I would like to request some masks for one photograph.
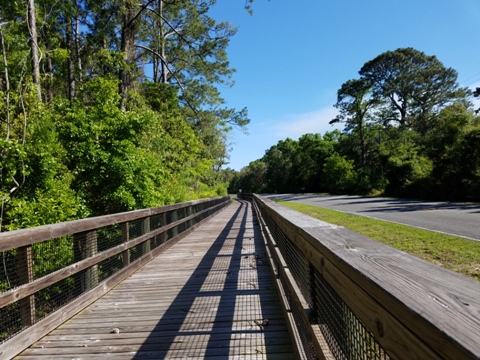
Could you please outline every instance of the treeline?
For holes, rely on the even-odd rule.
[[[0,0],[0,165],[1,231],[184,201],[190,199],[226,194],[227,184],[221,169],[227,158],[226,133],[234,126],[242,128],[248,124],[246,108],[239,111],[227,107],[218,90],[217,85],[232,85],[231,77],[234,71],[229,64],[226,51],[229,41],[236,31],[230,23],[217,21],[209,16],[209,10],[215,1],[183,0],[67,0],[63,1],[43,0],[14,1]]]
[[[457,73],[454,69],[445,67],[437,58],[411,48],[403,48],[393,51],[388,51],[367,62],[359,71],[359,78],[347,81],[340,88],[335,106],[339,112],[338,116],[329,123],[344,123],[343,132],[337,130],[323,134],[305,134],[297,140],[285,139],[268,149],[262,158],[251,163],[239,172],[232,174],[229,191],[282,193],[293,192],[326,192],[342,194],[382,194],[390,196],[463,201],[480,201],[480,120],[472,106],[472,95],[478,96],[480,88],[473,95],[468,89],[460,87],[457,82]]]

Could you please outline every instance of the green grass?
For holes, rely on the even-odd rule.
[[[296,210],[310,216],[329,223],[342,226],[370,238],[423,259],[430,262],[474,279],[480,282],[480,242],[473,241],[462,238],[388,222],[355,215],[348,214],[338,211],[307,205],[290,202],[280,201],[280,204]]]

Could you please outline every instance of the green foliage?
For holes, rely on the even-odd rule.
[[[50,181],[48,189],[37,189],[33,195],[34,196],[14,198],[9,205],[8,220],[6,227],[7,230],[14,230],[55,223],[85,217],[89,215],[88,211],[82,203],[77,197],[73,190],[69,187],[71,179],[65,178],[58,178]]]
[[[385,171],[388,183],[386,190],[386,195],[403,196],[413,195],[416,197],[422,196],[423,191],[428,191],[428,183],[422,188],[421,186],[431,173],[432,167],[431,161],[427,158],[419,155],[412,149],[398,149],[396,154],[389,157],[386,163]],[[417,191],[416,189],[419,185],[420,187]]]
[[[298,142],[288,138],[285,141],[281,140],[275,145],[266,151],[265,155],[262,160],[267,165],[266,176],[268,183],[268,190],[275,193],[283,193],[287,192],[291,189],[296,187],[299,189],[300,187],[296,178],[295,163],[295,158],[298,146]]]
[[[323,167],[322,165],[333,150],[333,142],[326,141],[318,134],[305,134],[299,138],[298,145],[298,151],[295,158],[297,178],[301,186],[299,190],[303,190],[303,192],[310,192],[319,191],[321,184],[320,179],[323,177]]]
[[[17,150],[23,154],[21,158],[9,156],[10,161],[14,160],[17,166],[25,169],[23,173],[25,177],[18,192],[6,205],[7,214],[4,225],[6,230],[11,230],[36,226],[70,220],[88,216],[89,212],[81,200],[70,187],[73,177],[64,164],[65,152],[58,139],[58,135],[56,131],[55,116],[50,110],[44,110],[31,111],[30,123],[26,135],[26,145],[16,144]]]
[[[331,156],[327,158],[324,164],[324,174],[322,180],[325,187],[329,192],[341,194],[351,192],[355,185],[356,175],[352,160],[349,160],[335,152]]]
[[[241,170],[240,174],[235,174],[229,185],[228,190],[229,193],[236,193],[240,192],[247,193],[259,193],[263,192],[267,189],[266,184],[266,177],[267,165],[261,160],[252,161],[248,166]]]
[[[229,64],[226,49],[236,30],[229,22],[217,21],[209,16],[209,9],[213,2],[188,1],[158,2],[141,1],[137,4],[131,1],[116,2],[112,0],[64,2],[41,0],[35,2],[35,13],[38,31],[37,42],[42,55],[40,60],[42,101],[38,101],[36,84],[32,83],[32,68],[25,2],[4,2],[1,9],[8,75],[2,63],[0,90],[0,117],[10,121],[2,121],[0,127],[0,191],[5,211],[1,215],[1,225],[4,230],[152,206],[226,193],[226,181],[222,178],[220,169],[227,159],[227,133],[233,126],[244,129],[249,121],[246,108],[239,111],[227,107],[217,88],[218,84],[231,86],[233,70]],[[152,82],[148,81],[152,67],[154,74]]]
[[[172,111],[178,109],[178,101],[175,88],[167,84],[161,83],[147,82],[143,84],[143,91],[145,100],[152,110],[157,112],[166,111]]]
[[[117,81],[97,78],[85,83],[77,97],[83,101],[76,100],[71,104],[61,100],[57,105],[57,109],[64,120],[59,130],[62,143],[67,153],[66,157],[69,170],[75,175],[72,185],[73,189],[84,198],[89,209],[96,215],[142,208],[183,201],[202,196],[209,196],[223,191],[215,181],[207,181],[212,176],[214,159],[202,158],[204,144],[200,142],[190,124],[181,117],[174,95],[168,86],[160,85],[150,85],[145,87],[146,101],[150,108],[138,104],[132,110],[122,111],[118,106]]]
[[[268,149],[262,159],[252,162],[238,173],[229,174],[230,179],[229,193],[236,193],[240,188],[244,192],[268,192],[275,193],[315,191],[326,191],[323,177],[325,160],[334,152],[341,136],[340,131],[336,130],[332,132],[327,132],[323,137],[318,134],[305,134],[297,141],[290,139],[282,141]]]
[[[0,161],[0,165],[2,169],[2,180],[3,190],[6,194],[10,188],[14,187],[17,180],[14,179],[19,176],[17,175],[23,176],[24,170],[24,165],[23,165],[27,155],[22,144],[14,140],[6,140],[0,139],[0,152],[1,156]]]
[[[456,198],[468,201],[478,201],[480,198],[480,125],[475,125],[466,130],[461,140],[452,152],[458,154],[455,164],[455,169],[453,173],[454,177],[453,185],[458,187],[454,192]]]
[[[435,123],[436,116],[443,107],[466,96],[468,90],[459,88],[457,82],[457,72],[451,68],[445,68],[441,62],[434,56],[428,56],[423,52],[410,48],[401,48],[394,51],[388,51],[365,63],[359,73],[370,85],[373,99],[384,104],[380,108],[380,120],[385,124],[395,122],[400,125],[413,129],[424,136]]]

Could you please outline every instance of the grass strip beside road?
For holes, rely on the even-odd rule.
[[[460,273],[475,280],[480,281],[480,242],[468,240],[463,238],[411,227],[356,215],[348,214],[342,212],[309,205],[282,201],[278,203],[320,220],[347,228],[362,235],[386,244],[392,247],[453,271]]]

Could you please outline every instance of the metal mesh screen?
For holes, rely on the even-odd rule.
[[[312,340],[311,333],[307,330],[310,324],[306,322],[300,313],[301,310],[296,307],[294,303],[290,301],[291,310],[299,335],[302,345],[303,355],[305,359],[311,360],[315,360],[319,358],[314,348]]]
[[[22,285],[44,277],[75,263],[73,236],[65,236],[29,246],[0,252],[1,267],[0,272],[0,287],[1,293],[18,288]],[[81,292],[75,286],[75,277],[67,277],[39,291],[35,295],[29,296],[15,303],[0,307],[0,342],[4,341],[28,326],[43,318],[77,296]]]
[[[312,342],[312,332],[306,330],[310,327],[318,327],[323,335],[333,356],[337,359],[359,360],[372,359],[386,360],[390,358],[368,330],[348,307],[334,290],[297,247],[281,230],[267,213],[264,208],[260,208],[260,212],[294,279],[303,296],[310,306],[312,317],[307,323],[301,315],[302,309],[297,308],[295,303],[290,300],[291,309],[300,339],[305,358],[310,359],[317,359],[318,355]],[[284,288],[288,292],[288,288],[284,283]],[[286,279],[281,279],[283,284]]]
[[[327,341],[331,351],[337,359],[390,359],[386,353],[376,341],[372,333],[368,331],[318,271],[314,270],[314,295],[316,306],[317,321]]]
[[[261,209],[262,216],[284,259],[292,274],[297,282],[297,284],[308,300],[310,297],[308,293],[309,283],[309,264],[294,244],[290,242],[286,236],[276,225],[270,216],[269,216]],[[282,284],[287,296],[298,334],[299,340],[301,343],[300,355],[302,359],[317,359],[317,355],[315,350],[312,345],[311,336],[307,329],[310,325],[305,322],[300,314],[301,310],[296,307],[284,278],[280,277]]]

